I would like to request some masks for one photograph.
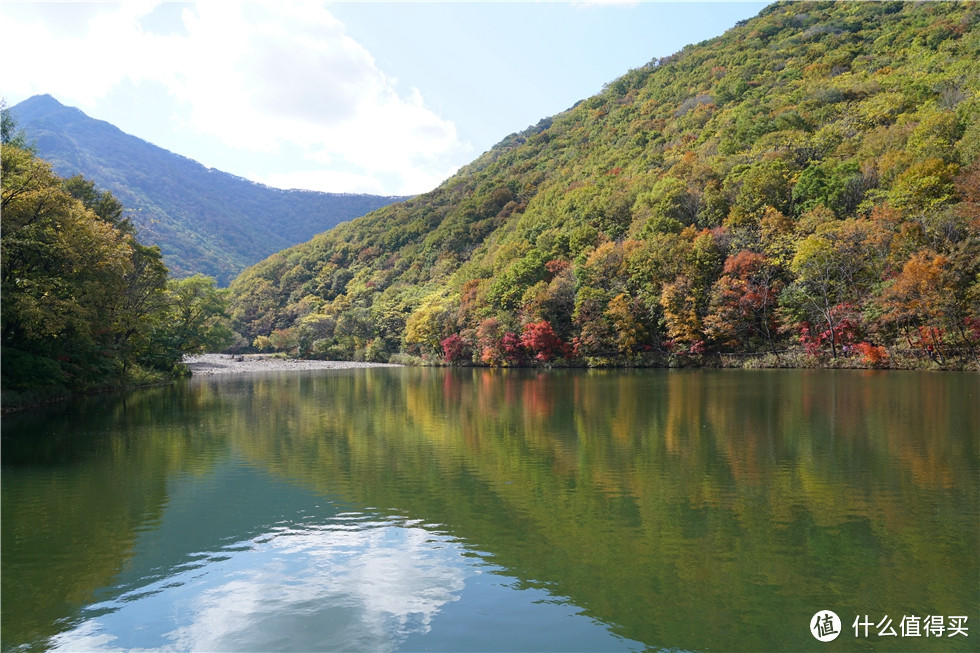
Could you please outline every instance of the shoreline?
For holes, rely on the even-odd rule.
[[[401,367],[393,364],[345,361],[332,361],[285,358],[273,355],[250,354],[246,355],[211,354],[199,354],[184,356],[183,363],[191,373],[191,377],[269,372],[364,368],[379,367]]]

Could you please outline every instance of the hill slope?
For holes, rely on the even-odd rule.
[[[825,359],[847,365],[858,351],[863,365],[949,364],[976,360],[980,331],[980,67],[980,11],[975,3],[794,3],[776,4],[714,39],[627,73],[594,96],[522,133],[511,135],[434,191],[375,212],[258,263],[232,283],[234,315],[241,332],[265,348],[297,349],[306,356],[386,358],[399,352],[466,363],[513,364],[570,360],[588,364],[705,364],[712,355],[768,352],[772,357],[787,348],[792,365]]]
[[[24,101],[9,109],[42,158],[52,163],[55,172],[64,177],[80,174],[112,193],[128,208],[135,211],[133,219],[144,242],[161,246],[166,264],[177,277],[200,272],[217,278],[223,286],[246,267],[279,250],[306,241],[315,234],[402,198],[276,190],[202,165],[127,134],[107,122],[92,119],[76,108],[64,106],[49,95],[39,95]]]

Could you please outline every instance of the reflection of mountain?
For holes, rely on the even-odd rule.
[[[252,399],[233,432],[236,449],[278,473],[364,504],[396,507],[410,515],[440,523],[486,551],[513,574],[567,596],[626,637],[658,645],[725,648],[735,637],[749,649],[788,649],[809,645],[807,631],[789,632],[785,615],[812,616],[814,597],[832,597],[835,603],[855,612],[938,611],[942,605],[977,605],[977,590],[963,579],[977,575],[977,534],[962,525],[976,522],[977,455],[968,435],[980,429],[979,416],[968,408],[970,390],[953,379],[921,375],[868,377],[848,372],[730,372],[550,373],[480,370],[408,370],[392,373],[353,375],[297,385],[297,395],[283,395],[281,380],[255,383]]]
[[[525,650],[536,641],[564,642],[566,649],[586,641],[596,651],[630,647],[550,594],[524,590],[454,538],[427,525],[381,512],[356,512],[356,507],[272,476],[232,452],[226,418],[249,393],[248,380],[217,391],[212,387],[169,388],[128,397],[110,406],[102,420],[89,414],[95,402],[79,402],[53,420],[23,419],[10,430],[15,439],[4,441],[4,460],[18,466],[35,481],[17,484],[17,467],[4,476],[3,494],[36,509],[38,502],[52,509],[52,526],[43,537],[58,542],[69,534],[56,531],[58,522],[88,534],[75,540],[107,562],[104,569],[68,552],[52,564],[19,564],[39,542],[4,541],[4,643],[26,642],[56,650],[134,649],[157,647],[185,650],[394,650],[409,639],[447,650],[468,649],[489,635],[510,650]],[[58,496],[24,497],[27,490],[37,487],[38,460],[52,466],[57,479],[65,466],[81,481]],[[521,626],[499,634],[471,626],[472,612],[469,608],[441,615],[446,605],[462,600],[493,616],[498,627],[509,620]],[[116,513],[115,519],[99,523],[104,490],[86,494],[86,474],[94,473],[87,461],[95,461],[97,478],[116,480],[116,500],[102,506]],[[31,582],[41,595],[67,580],[74,589],[64,602],[54,602],[35,616],[37,598],[25,596],[24,586]],[[35,430],[57,433],[46,454],[32,458],[16,439]],[[27,510],[4,521],[9,533],[26,531],[33,513]],[[155,487],[153,511],[142,510],[142,487]],[[59,448],[69,434],[82,445],[76,448]],[[85,525],[63,519],[75,514]],[[23,613],[31,614],[37,623],[29,623]]]
[[[181,436],[176,426],[165,440],[141,429],[140,446],[136,446],[126,425],[149,423],[148,404],[165,415],[173,409],[170,392],[155,390],[142,394],[144,401],[108,402],[103,398],[50,407],[47,412],[5,416],[3,427],[2,509],[0,523],[2,530],[2,589],[0,593],[4,650],[19,642],[40,642],[57,632],[56,622],[74,613],[78,606],[90,600],[95,589],[109,585],[129,558],[140,527],[157,519],[166,503],[168,471],[181,464],[183,456],[200,455],[200,448]],[[106,418],[100,411],[115,405],[118,431],[108,433],[97,425]],[[41,564],[44,578],[56,580],[48,584],[35,573]],[[45,471],[44,482],[37,483],[38,470]]]
[[[344,508],[310,494],[307,490],[270,479],[263,473],[222,456],[223,460],[204,473],[188,477],[181,475],[169,483],[165,508],[157,519],[140,530],[132,548],[131,561],[113,581],[113,596],[139,590],[150,581],[166,578],[173,570],[187,565],[196,566],[194,559],[212,552],[218,556],[227,547],[232,547],[275,530],[278,525],[294,520],[297,514],[308,514],[328,518],[340,513]]]
[[[59,582],[75,589],[59,616],[73,615],[96,587],[101,602],[73,622],[72,637],[101,634],[91,625],[133,618],[134,611],[164,604],[187,611],[178,631],[163,631],[177,647],[232,648],[241,636],[270,649],[284,614],[314,614],[319,623],[354,625],[370,649],[395,640],[369,639],[382,631],[423,647],[466,627],[488,581],[468,575],[483,564],[517,579],[513,589],[549,601],[568,596],[564,624],[576,605],[628,638],[654,646],[703,649],[797,650],[811,645],[805,626],[818,605],[835,605],[839,614],[961,614],[977,605],[977,483],[978,381],[970,375],[866,375],[836,372],[648,371],[640,372],[395,369],[196,381],[186,386],[130,395],[102,419],[81,410],[64,418],[74,437],[47,440],[52,493],[32,497],[25,477],[45,470],[10,447],[19,422],[4,423],[3,524],[4,642],[25,641],[12,631],[21,615],[7,607],[30,581],[41,591]],[[52,520],[82,531],[73,543],[106,553],[102,572],[89,574],[64,563],[18,582],[16,556],[30,557],[20,543],[42,549],[42,540],[27,540],[12,502],[48,504]],[[112,498],[86,494],[85,473],[114,481]],[[367,530],[348,509],[379,521]],[[49,422],[25,425],[36,432],[54,431]],[[970,641],[947,640],[946,647],[966,646]],[[78,474],[70,486],[56,479]],[[64,537],[51,525],[47,538]]]

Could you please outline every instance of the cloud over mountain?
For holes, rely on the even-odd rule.
[[[178,101],[176,114],[165,117],[176,127],[189,127],[198,138],[213,139],[248,152],[279,155],[287,151],[316,165],[294,178],[284,173],[259,180],[289,187],[317,184],[313,189],[376,192],[390,187],[403,194],[428,190],[454,171],[451,155],[470,149],[459,140],[455,125],[429,108],[418,89],[399,90],[396,80],[380,69],[371,55],[326,8],[306,3],[223,3],[87,5],[69,9],[70,18],[55,15],[60,9],[38,4],[5,8],[9,49],[36,52],[30,66],[11,67],[5,74],[6,92],[22,95],[55,91],[65,101],[90,110],[97,101],[132,85],[155,86]],[[341,178],[349,185],[343,188],[320,186]],[[71,52],[71,65],[66,65],[64,53]]]

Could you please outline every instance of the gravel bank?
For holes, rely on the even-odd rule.
[[[245,374],[249,373],[330,369],[344,369],[374,367],[395,367],[395,365],[375,363],[289,359],[265,355],[232,356],[223,354],[203,354],[184,357],[184,363],[194,376],[201,376],[227,374]]]

